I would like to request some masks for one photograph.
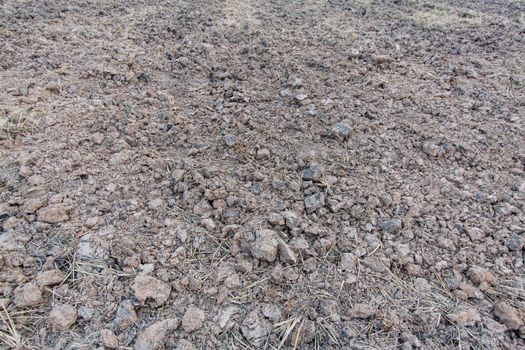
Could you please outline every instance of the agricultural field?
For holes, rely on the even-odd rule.
[[[521,0],[296,0],[140,0],[98,0],[86,1],[0,0],[0,349],[85,350],[89,349],[180,350],[203,349],[525,349],[525,2]]]

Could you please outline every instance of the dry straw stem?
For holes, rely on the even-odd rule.
[[[4,344],[10,348],[18,348],[23,345],[21,336],[17,329],[17,328],[10,314],[6,308],[4,303],[1,303],[2,309],[0,312],[0,316],[2,323],[2,327],[0,330],[0,342]]]

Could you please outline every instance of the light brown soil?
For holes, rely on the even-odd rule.
[[[228,0],[224,1],[24,1],[0,1],[0,311],[1,319],[0,348],[46,349],[236,349],[525,349],[525,34],[524,1],[363,0],[345,1]]]

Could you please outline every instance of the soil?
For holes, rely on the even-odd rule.
[[[470,1],[417,0],[291,1],[278,0],[146,1],[110,0],[70,1],[3,0],[0,4],[0,275],[1,348],[46,349],[525,349],[525,4],[522,0]]]

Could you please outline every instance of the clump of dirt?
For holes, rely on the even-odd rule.
[[[0,287],[2,348],[33,349],[409,349],[515,349],[525,347],[525,105],[524,3],[519,1],[336,1],[137,1],[114,0],[83,2],[4,1],[0,9]]]

